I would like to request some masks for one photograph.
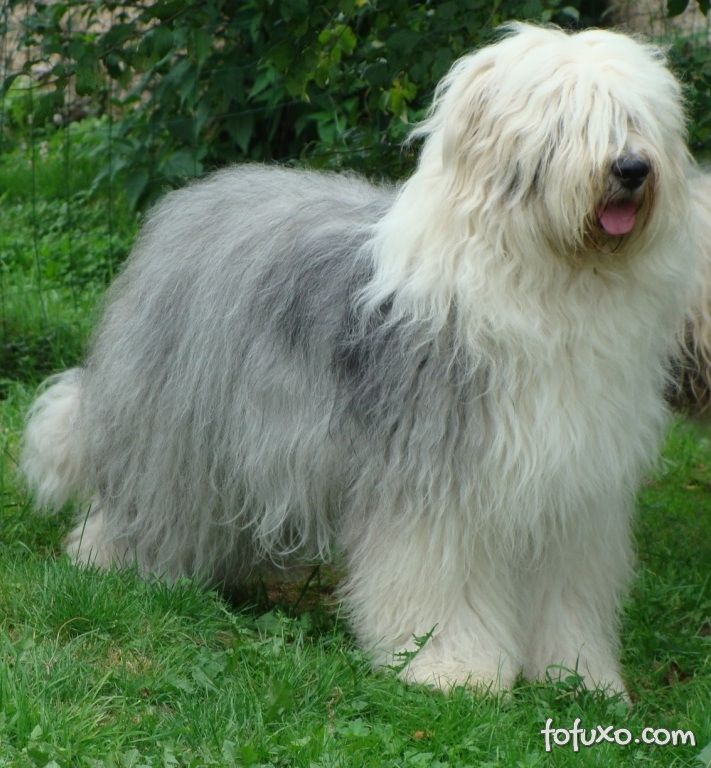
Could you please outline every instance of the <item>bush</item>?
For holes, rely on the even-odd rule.
[[[567,24],[577,22],[581,3],[563,3],[559,0],[490,3],[473,0],[431,3],[394,0],[381,6],[368,0],[334,0],[314,5],[302,0],[251,0],[238,4],[215,0],[192,4],[169,0],[126,6],[103,0],[67,0],[34,6],[23,22],[23,43],[36,53],[22,65],[26,76],[43,61],[46,84],[33,100],[34,130],[61,121],[82,102],[92,111],[110,113],[111,157],[103,175],[113,178],[120,174],[132,207],[147,202],[163,187],[230,161],[307,161],[311,166],[334,168],[346,166],[377,175],[400,176],[413,160],[399,148],[410,124],[421,117],[435,85],[457,56],[490,38],[495,27],[510,18],[530,18]],[[13,110],[21,115],[15,95]],[[13,75],[4,84],[11,90]]]
[[[10,0],[10,7],[25,10],[20,42],[29,52],[21,68],[5,79],[4,133],[49,130],[86,112],[108,117],[103,150],[106,160],[98,181],[119,178],[132,209],[151,201],[162,189],[231,161],[306,162],[313,167],[352,168],[374,176],[401,176],[409,169],[414,155],[400,146],[411,124],[423,115],[437,82],[457,56],[491,39],[495,27],[512,18],[581,25],[604,23],[610,18],[603,0],[526,0],[418,2],[395,0],[382,5],[372,0],[330,0],[316,5],[305,0],[249,0],[238,4],[217,0],[189,4],[176,0],[156,0],[128,5],[106,0],[59,0],[26,7],[21,0]],[[711,149],[711,61],[706,40],[695,44],[681,38],[670,52],[676,70],[685,74],[690,100],[692,146],[701,154]],[[681,13],[687,0],[669,2],[669,13]],[[36,87],[27,89],[28,77]]]

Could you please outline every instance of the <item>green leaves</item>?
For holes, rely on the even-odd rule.
[[[96,58],[91,56],[82,55],[77,61],[75,71],[75,87],[77,95],[84,96],[95,93],[101,88],[103,81]]]
[[[704,15],[708,14],[711,7],[711,0],[668,0],[667,5],[667,12],[669,17],[673,17],[679,15],[685,11],[690,4],[697,4],[699,9]]]
[[[136,209],[144,194],[149,183],[150,177],[148,170],[140,167],[130,171],[125,177],[123,186],[129,205],[130,209]]]
[[[671,17],[679,15],[684,12],[689,3],[689,0],[668,0],[667,5],[667,11],[669,16]]]
[[[513,17],[575,24],[581,3],[564,0],[529,0],[492,5],[475,0],[452,0],[440,3],[395,1],[380,5],[366,0],[330,0],[316,5],[303,0],[251,0],[241,3],[213,0],[190,4],[177,0],[157,0],[124,8],[108,0],[75,0],[35,6],[23,16],[23,44],[37,56],[23,67],[26,73],[52,56],[51,81],[34,84],[32,130],[54,130],[54,121],[78,96],[91,112],[100,114],[111,108],[111,173],[101,172],[123,183],[131,207],[143,207],[165,189],[209,168],[236,161],[300,160],[319,167],[346,168],[398,177],[410,169],[414,154],[399,147],[410,126],[423,116],[437,82],[456,58],[490,38],[492,26]],[[5,80],[4,91],[11,89],[13,73]]]

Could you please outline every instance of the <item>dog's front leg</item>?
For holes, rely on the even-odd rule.
[[[393,665],[405,680],[445,689],[461,684],[489,692],[510,687],[519,671],[520,661],[517,602],[508,570],[481,545],[478,556],[474,556],[472,542],[465,542],[457,526],[429,525],[426,519],[388,520],[386,525],[372,526],[352,544],[348,552],[349,573],[344,589],[344,598],[356,632],[362,644],[371,651],[376,665]]]
[[[524,571],[522,579],[522,610],[528,638],[525,650],[524,675],[530,679],[559,679],[568,676],[571,670],[581,675],[587,688],[600,687],[611,693],[625,692],[618,659],[618,607],[629,576],[632,559],[626,514],[621,512],[615,525],[608,522],[607,530],[586,534],[579,529],[564,546],[544,547],[545,552]]]

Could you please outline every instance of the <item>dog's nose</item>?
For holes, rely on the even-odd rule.
[[[620,157],[613,162],[612,168],[612,172],[619,180],[623,187],[629,190],[634,190],[640,187],[650,171],[650,166],[648,162],[638,155],[627,155]]]

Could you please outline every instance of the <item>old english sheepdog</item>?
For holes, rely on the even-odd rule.
[[[674,364],[674,379],[668,391],[668,399],[673,407],[686,415],[707,423],[711,422],[711,170],[702,172],[695,169],[690,179],[692,208],[698,253],[700,262],[694,287],[694,292],[687,316],[682,338]]]
[[[655,460],[665,427],[669,361],[690,290],[693,253],[685,128],[680,89],[658,50],[621,34],[597,30],[576,33],[515,23],[499,41],[459,60],[438,86],[429,116],[412,134],[424,140],[416,172],[400,187],[375,186],[358,177],[257,166],[233,167],[169,195],[152,212],[120,277],[112,287],[85,365],[55,377],[31,409],[21,464],[39,505],[56,507],[73,498],[91,505],[67,543],[74,559],[106,566],[128,562],[166,579],[190,574],[214,583],[239,582],[266,564],[287,566],[337,556],[345,572],[341,595],[357,636],[379,665],[405,658],[403,678],[444,688],[461,684],[494,690],[510,686],[519,673],[534,680],[576,669],[588,685],[624,691],[618,660],[617,610],[631,569],[630,518],[639,482]]]

